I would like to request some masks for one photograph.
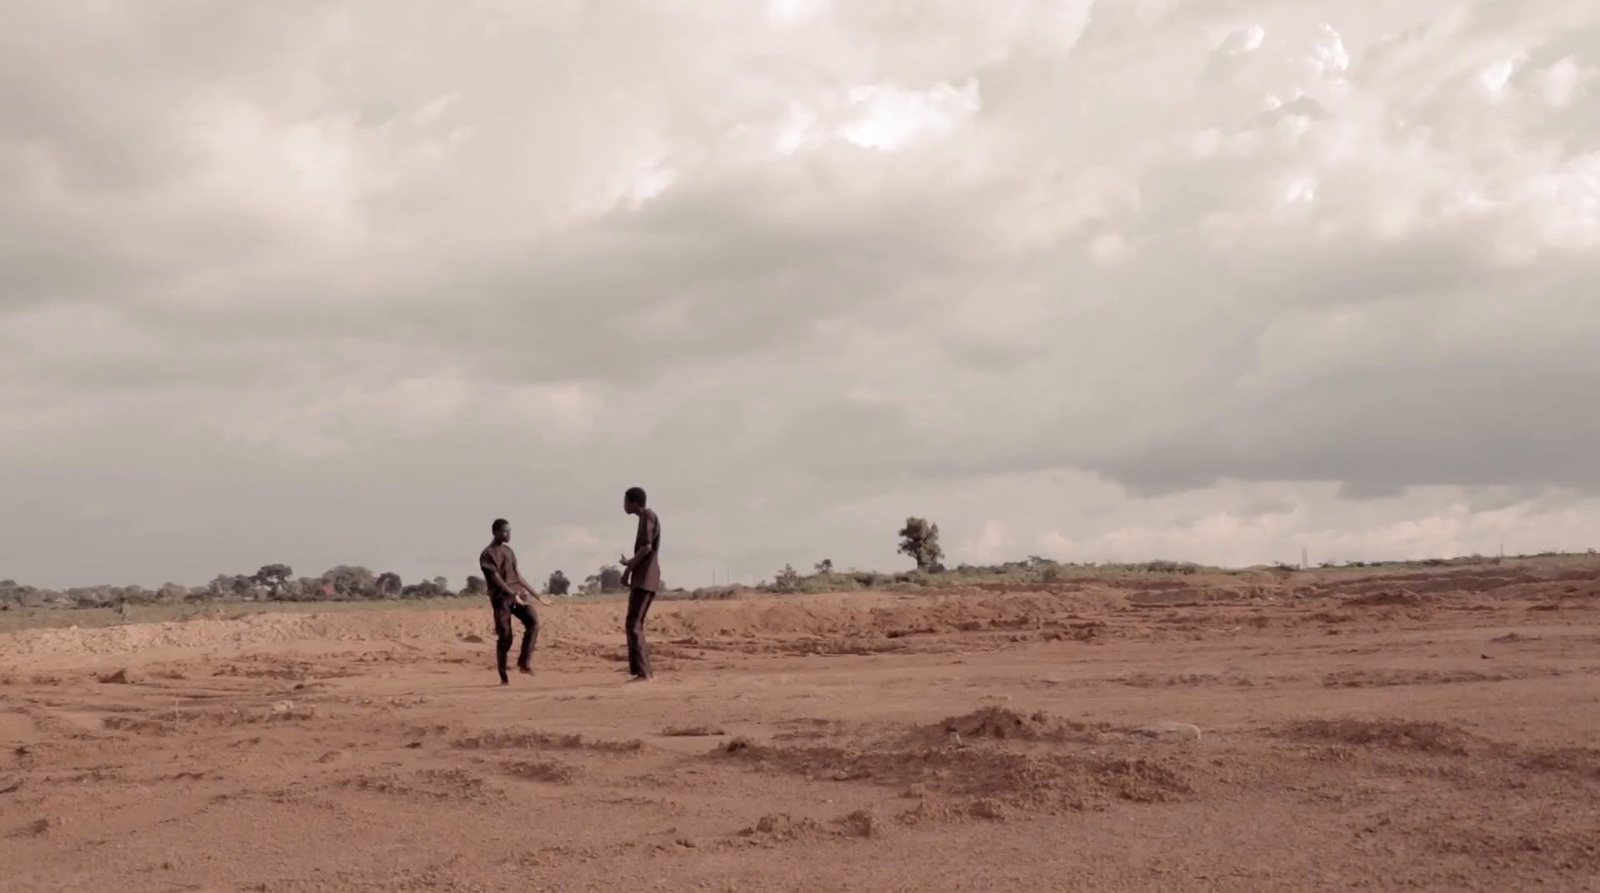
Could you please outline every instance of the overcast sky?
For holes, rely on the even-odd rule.
[[[462,582],[497,515],[511,518],[525,574],[585,576],[632,543],[621,490],[645,485],[663,519],[665,580],[687,586],[816,562],[899,569],[894,532],[910,513],[940,524],[950,564],[1040,555],[1083,562],[1166,558],[1235,564],[1427,556],[1600,547],[1600,5],[1591,0],[983,0],[222,0],[0,1],[0,577],[45,585],[192,583],[284,561],[306,576],[343,562]]]

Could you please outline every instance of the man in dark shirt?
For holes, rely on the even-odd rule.
[[[513,617],[521,621],[524,631],[517,665],[521,673],[532,674],[531,661],[538,633],[538,616],[528,601],[528,595],[546,605],[552,603],[537,594],[520,575],[514,553],[509,545],[511,532],[509,522],[498,518],[492,525],[493,542],[480,553],[480,568],[483,573],[492,607],[497,641],[497,667],[502,686],[509,684],[507,662],[514,635],[511,621]]]
[[[660,525],[656,512],[646,507],[647,497],[643,489],[634,486],[625,492],[624,511],[639,518],[633,557],[623,556],[620,561],[623,568],[623,585],[630,587],[626,629],[630,673],[634,680],[641,681],[653,678],[644,631],[645,617],[660,586],[659,548],[660,544]]]

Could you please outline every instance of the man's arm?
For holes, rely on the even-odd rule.
[[[653,517],[649,515],[641,515],[639,522],[640,539],[644,541],[632,558],[623,557],[622,563],[627,572],[634,571],[648,559],[653,549],[655,534]]]
[[[518,600],[525,604],[526,600],[522,594],[544,605],[551,605],[552,603],[549,599],[539,594],[522,576],[514,555],[510,559],[509,571],[510,577],[507,591],[516,594],[519,589],[523,593],[517,595]]]
[[[479,567],[484,573],[486,581],[490,584],[490,592],[499,591],[512,595],[516,601],[525,603],[525,599],[516,591],[519,587],[527,591],[526,585],[519,582],[515,584],[508,584],[504,578],[492,565],[484,564]]]
[[[548,606],[554,604],[547,596],[541,595],[519,575],[517,584],[527,596],[544,605]]]
[[[648,560],[654,548],[655,536],[655,523],[653,514],[640,514],[639,533],[636,539],[643,540],[633,557],[622,556],[619,563],[623,566],[622,586],[631,586],[633,576],[637,569]]]
[[[492,590],[496,589],[509,592],[511,588],[493,565],[489,563],[485,562],[480,564],[480,569],[483,573],[486,580]]]
[[[485,550],[480,556],[480,568],[489,587],[491,592],[498,591],[509,593],[515,592],[513,588],[501,573],[489,550]]]

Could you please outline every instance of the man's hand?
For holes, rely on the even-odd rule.
[[[553,601],[547,597],[538,593],[530,587],[524,586],[523,588],[524,592],[542,605],[549,606],[553,605]],[[523,604],[527,604],[526,598],[519,595],[518,599]]]
[[[632,559],[626,555],[622,555],[619,559],[619,564],[626,568],[631,565]]]

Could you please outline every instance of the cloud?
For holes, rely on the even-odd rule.
[[[681,580],[722,568],[759,575],[823,552],[842,564],[896,562],[889,533],[906,514],[931,515],[970,558],[1048,548],[1080,558],[1276,559],[1299,540],[1352,557],[1486,548],[1511,522],[1577,547],[1600,487],[1592,459],[1600,428],[1579,402],[1600,380],[1587,348],[1600,334],[1600,309],[1588,297],[1600,263],[1600,12],[1578,0],[1347,3],[1333,10],[1278,0],[1111,2],[766,3],[252,2],[89,7],[22,0],[0,12],[0,277],[0,483],[29,513],[0,522],[0,561],[32,580],[203,578],[256,561],[364,562],[430,576],[470,565],[484,516],[516,515],[526,531],[578,529],[627,544],[614,490],[639,481],[659,493]],[[102,503],[87,563],[39,532]],[[607,549],[552,537],[538,561],[605,560]],[[1051,513],[1028,510],[1023,481],[1067,480]],[[143,527],[117,526],[137,506]]]

